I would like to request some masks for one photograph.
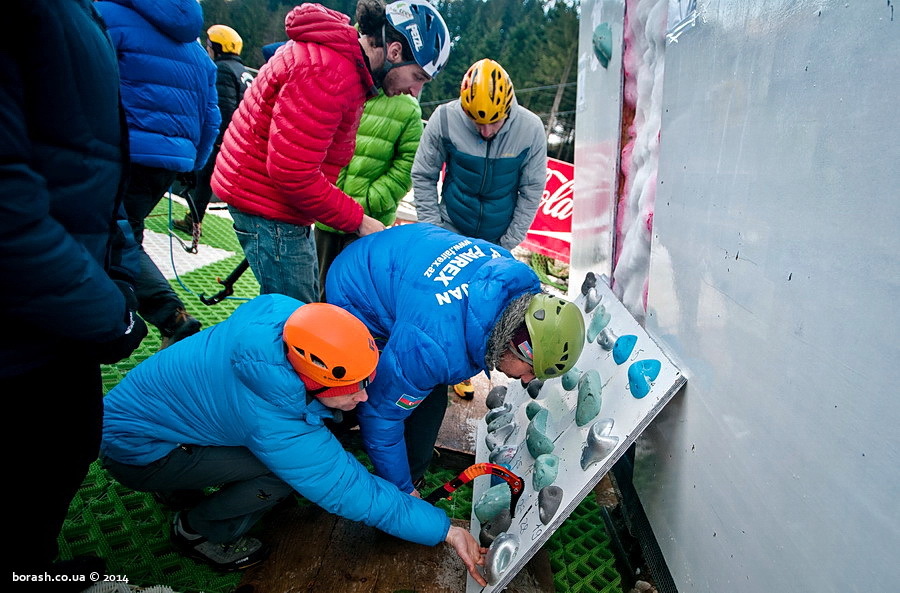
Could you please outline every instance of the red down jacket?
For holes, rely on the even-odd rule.
[[[305,3],[289,12],[285,21],[289,42],[262,68],[243,98],[226,132],[211,183],[213,191],[223,201],[248,214],[304,226],[319,221],[346,232],[356,232],[364,215],[361,206],[334,185],[340,171],[352,158],[357,130],[367,95],[375,90],[359,44],[357,31],[351,27],[347,16],[317,4]]]

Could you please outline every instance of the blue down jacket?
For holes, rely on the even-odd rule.
[[[308,398],[303,384],[287,360],[281,335],[284,322],[302,303],[286,296],[262,295],[239,307],[229,319],[156,353],[133,369],[104,399],[102,455],[125,464],[146,465],[164,456],[180,444],[207,446],[244,446],[300,494],[330,512],[361,522],[406,540],[431,546],[445,540],[450,522],[443,511],[398,490],[393,485],[369,473],[353,456],[344,450],[322,421],[333,413],[314,398]]]
[[[357,407],[363,441],[378,473],[406,492],[413,491],[404,442],[404,420],[436,385],[456,383],[484,371],[488,336],[507,305],[522,294],[541,292],[538,276],[526,265],[514,259],[508,251],[485,240],[470,239],[430,224],[411,224],[392,228],[360,239],[350,244],[334,261],[327,278],[326,294],[329,302],[345,308],[363,321],[383,348],[375,379],[367,390],[369,399]]]
[[[202,9],[196,0],[110,0],[95,3],[107,26],[118,53],[123,105],[127,115],[132,163],[179,172],[193,171],[203,167],[210,155],[221,121],[216,90],[216,67],[204,49],[197,41],[203,27]]]

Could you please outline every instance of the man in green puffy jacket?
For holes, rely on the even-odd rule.
[[[337,186],[360,204],[366,214],[388,226],[394,223],[399,203],[412,187],[410,172],[423,130],[420,106],[416,99],[407,95],[387,96],[382,89],[378,95],[366,102],[357,135],[355,152],[351,161],[340,173]],[[346,234],[320,223],[316,223],[315,239],[318,257],[321,300],[325,302],[325,280],[333,259],[350,243],[359,237],[355,234]]]

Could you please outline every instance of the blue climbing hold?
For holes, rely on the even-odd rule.
[[[659,360],[653,359],[647,359],[633,363],[628,370],[629,388],[633,396],[638,399],[645,397],[649,392],[653,381],[655,381],[661,370],[661,364]]]
[[[623,364],[631,355],[634,349],[637,340],[637,336],[629,334],[618,337],[613,347],[613,358],[617,365]]]

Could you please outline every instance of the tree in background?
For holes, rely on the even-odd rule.
[[[453,37],[453,46],[448,64],[438,77],[426,86],[420,99],[424,118],[428,118],[437,105],[457,98],[462,77],[470,65],[481,58],[489,57],[501,63],[513,79],[519,103],[540,116],[548,128],[549,156],[569,161],[573,160],[576,89],[579,3],[553,0],[433,0],[445,19]],[[250,68],[259,68],[264,62],[260,48],[266,44],[285,40],[284,17],[296,3],[279,0],[202,0],[206,25],[225,24],[237,30],[244,40],[244,61]],[[320,3],[355,18],[356,0],[321,0]]]

